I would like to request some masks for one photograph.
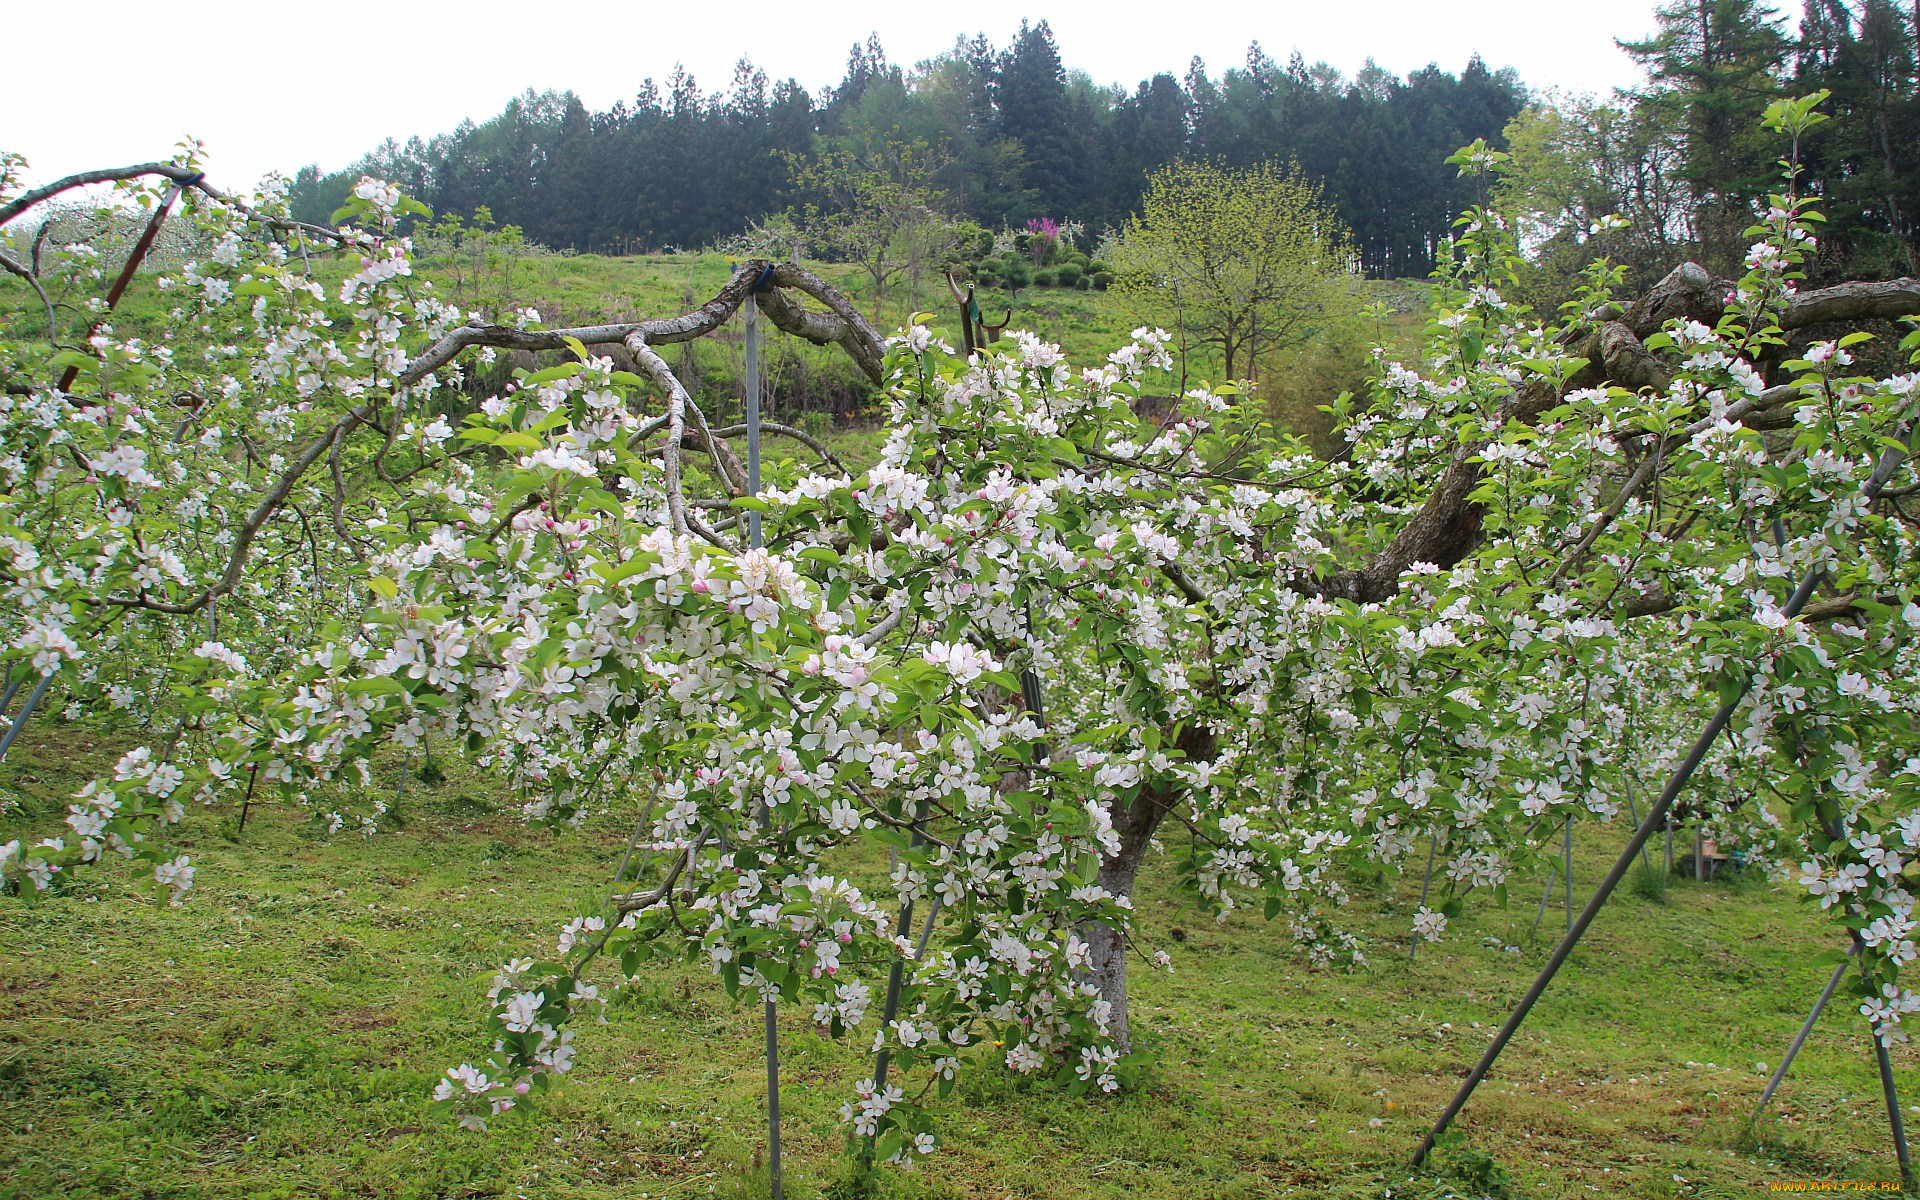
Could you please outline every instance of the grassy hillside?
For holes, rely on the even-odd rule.
[[[765,1195],[759,1013],[736,1008],[703,969],[655,966],[613,1008],[610,1026],[582,1030],[582,1062],[554,1102],[466,1134],[428,1116],[427,1095],[444,1066],[483,1055],[484,987],[497,963],[551,947],[560,920],[598,899],[626,831],[614,816],[565,835],[526,829],[489,782],[441,759],[449,777],[431,786],[409,771],[397,832],[333,837],[290,808],[258,806],[245,829],[199,815],[186,838],[201,872],[185,908],[157,907],[113,870],[39,903],[0,902],[0,1198],[159,1197],[673,1197]],[[911,1174],[882,1174],[874,1194],[909,1197],[1141,1197],[1748,1196],[1775,1180],[1895,1178],[1864,1022],[1841,1000],[1826,1014],[1753,1145],[1740,1136],[1755,1096],[1824,980],[1831,929],[1764,880],[1671,885],[1664,904],[1622,890],[1472,1104],[1439,1173],[1404,1166],[1420,1134],[1541,963],[1561,918],[1550,910],[1537,943],[1528,939],[1539,891],[1518,885],[1509,911],[1475,900],[1444,942],[1408,963],[1403,942],[1419,880],[1364,885],[1343,917],[1372,936],[1370,964],[1347,972],[1312,969],[1257,917],[1215,925],[1153,874],[1139,900],[1145,937],[1176,952],[1174,974],[1137,973],[1137,1028],[1161,1059],[1145,1090],[1083,1103],[981,1064],[939,1108],[944,1149]],[[783,1036],[788,1196],[852,1196],[834,1112],[871,1062],[808,1033],[790,1012]],[[36,722],[0,771],[0,839],[48,832],[76,780],[111,763],[119,737]],[[1597,879],[1613,846],[1583,833],[1576,870],[1582,885]],[[1908,1099],[1920,1102],[1920,1054],[1901,1046],[1895,1055]],[[388,763],[374,786],[397,790],[403,773]]]
[[[532,245],[498,247],[475,256],[425,240],[415,253],[416,274],[461,307],[506,320],[515,309],[536,308],[549,326],[677,315],[710,299],[732,274],[734,259],[713,251],[623,257],[559,254]],[[1426,317],[1424,283],[1356,279],[1347,321],[1281,358],[1262,358],[1258,397],[1277,427],[1324,441],[1327,425],[1317,407],[1363,385],[1369,347],[1377,340],[1397,356],[1416,354]],[[1143,324],[1162,324],[1180,332],[1170,313],[1144,314],[1135,303],[1097,290],[1029,286],[1014,294],[988,288],[979,296],[986,318],[1061,344],[1076,365],[1097,364]],[[805,425],[816,434],[870,425],[882,409],[871,385],[836,347],[813,347],[769,328],[764,360],[772,416]],[[916,290],[902,277],[876,299],[870,281],[858,268],[810,262],[812,268],[845,291],[882,332],[892,332],[917,311],[930,312],[932,327],[956,346],[962,342],[955,307],[943,277],[928,270]],[[666,356],[711,418],[724,422],[740,417],[745,361],[739,320],[713,336],[671,348]],[[121,334],[161,339],[160,316],[179,299],[157,291],[150,272],[140,274],[111,318]],[[40,300],[19,280],[0,274],[0,321],[37,335],[46,325]],[[1211,347],[1189,345],[1184,348],[1179,388],[1224,380],[1219,356]],[[471,383],[476,399],[506,387],[514,367],[534,365],[532,355],[507,355]],[[354,268],[346,258],[315,252],[306,260],[329,291]],[[67,307],[62,318],[66,340],[75,340],[78,317]],[[1393,311],[1383,318],[1362,318],[1361,309],[1382,302]],[[76,301],[58,282],[49,285],[57,305]]]

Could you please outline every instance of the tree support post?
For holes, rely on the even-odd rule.
[[[1430,835],[1429,854],[1425,871],[1419,907],[1426,908],[1434,869],[1437,847],[1437,832]],[[1411,941],[1409,953],[1410,964],[1415,961],[1422,935],[1416,929]]]
[[[748,492],[757,496],[761,485],[760,336],[757,299],[751,292],[744,300],[745,399],[748,451]],[[764,1001],[766,1083],[769,1142],[768,1166],[772,1200],[783,1200],[780,1109],[779,1104],[779,1054],[777,1000],[768,996]],[[748,535],[750,548],[762,547],[762,530],[759,512],[748,511]],[[764,274],[762,281],[756,284],[755,291],[764,283]]]
[[[781,1153],[781,1127],[779,1103],[779,1054],[776,1001],[770,999],[765,1002],[765,1035],[769,1140],[769,1165],[770,1193],[774,1200],[783,1200]]]
[[[1831,977],[1764,1089],[1747,1127],[1749,1132],[1754,1129],[1814,1027],[1819,1017],[1841,983],[1848,964],[1844,960],[1835,969]]]
[[[1714,742],[1729,725],[1735,711],[1753,685],[1749,675],[1714,714],[1632,838],[1537,977],[1452,1100],[1419,1144],[1412,1165],[1419,1166],[1502,1052],[1657,827],[1662,824],[1674,802]],[[1885,450],[1860,494],[1867,503],[1874,501],[1907,456],[1903,445]],[[1896,1134],[1896,1148],[1905,1174],[1910,1168],[1888,1057],[1880,1046],[1883,1085]],[[1804,576],[1781,612],[1791,622],[1807,604],[1824,572],[1817,567]],[[1901,433],[1903,441],[1913,428],[1909,424]]]
[[[1632,783],[1630,779],[1624,782],[1623,791],[1628,804],[1631,818],[1636,828],[1640,823],[1640,819],[1633,796]],[[1650,880],[1653,875],[1649,853],[1643,845],[1641,855],[1643,866]],[[1670,829],[1667,839],[1669,858],[1671,850]],[[1671,869],[1669,860],[1669,874]]]
[[[1903,1188],[1914,1184],[1913,1168],[1889,1052],[1886,1044],[1869,1021],[1869,1034],[1874,1049]],[[1859,954],[1863,979],[1871,987],[1871,980],[1867,973],[1867,966],[1860,934],[1856,931],[1853,935],[1853,951]]]
[[[890,969],[888,985],[880,1027],[882,1032],[896,1019],[903,982],[903,962],[897,957]],[[874,1079],[877,1091],[883,1089],[890,1062],[890,1050],[884,1043],[876,1053]],[[912,825],[911,846],[916,847],[923,843],[924,837],[923,828],[930,801],[924,797],[918,806]],[[904,939],[911,931],[914,905],[910,898],[902,903],[897,926],[897,937]],[[932,921],[937,915],[937,909],[930,915],[927,935],[923,935],[919,944],[923,947],[931,930]]]
[[[1552,893],[1560,876],[1558,864],[1549,862],[1549,878],[1536,912],[1536,917],[1530,932],[1530,940],[1537,937],[1546,907],[1551,898]]]
[[[9,721],[5,734],[0,736],[0,762],[4,762],[5,758],[21,729],[32,714],[50,686],[54,676],[50,673],[40,677],[18,714]]]
[[[1903,1187],[1912,1185],[1914,1179],[1913,1169],[1889,1053],[1886,1045],[1877,1032],[1869,1029],[1875,1052]]]
[[[1570,811],[1565,818],[1563,837],[1563,856],[1562,874],[1564,885],[1564,900],[1567,932],[1571,931],[1573,919],[1572,874],[1571,847],[1573,827],[1573,817]]]
[[[747,428],[747,465],[749,494],[757,496],[761,486],[761,403],[759,305],[754,295],[750,294],[743,302],[745,335],[745,416]],[[757,549],[762,545],[761,513],[749,510],[748,517],[749,546]]]
[[[147,254],[155,242],[161,227],[173,205],[190,182],[176,182],[169,190],[152,215],[105,299],[105,308],[89,330],[89,337],[97,331],[118,302]],[[78,375],[78,365],[66,367],[58,383],[58,390],[64,393],[70,390]],[[204,175],[196,175],[191,182],[198,182]]]
[[[1604,905],[1713,744],[1730,723],[1736,709],[1753,684],[1749,676],[1711,718],[1630,841],[1563,938],[1535,980],[1438,1119],[1423,1138],[1411,1162],[1417,1167],[1422,1163],[1436,1141],[1462,1109]],[[1781,613],[1792,621],[1806,605],[1823,573],[1817,568],[1803,578]],[[1897,451],[1889,451],[1863,491],[1868,500],[1875,498],[1903,456]]]

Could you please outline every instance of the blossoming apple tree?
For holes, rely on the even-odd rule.
[[[844,1109],[853,1130],[902,1162],[936,1144],[924,1097],[980,1052],[1080,1090],[1119,1088],[1135,1067],[1125,981],[1136,942],[1129,912],[1137,872],[1156,846],[1219,913],[1252,905],[1324,961],[1362,955],[1338,917],[1349,867],[1438,863],[1439,897],[1414,918],[1415,936],[1439,938],[1468,890],[1503,891],[1566,818],[1609,820],[1671,768],[1716,702],[1740,700],[1688,803],[1767,849],[1864,948],[1863,1010],[1886,1039],[1920,1003],[1902,975],[1916,954],[1910,876],[1920,849],[1920,610],[1914,548],[1915,336],[1888,322],[1920,310],[1916,280],[1798,288],[1814,217],[1792,193],[1775,198],[1738,282],[1684,264],[1644,297],[1617,302],[1604,265],[1557,325],[1502,297],[1514,240],[1495,212],[1463,217],[1422,362],[1380,362],[1375,391],[1338,409],[1349,449],[1330,461],[1287,439],[1252,437],[1233,385],[1194,388],[1154,421],[1137,404],[1169,377],[1165,336],[1146,328],[1103,362],[1075,366],[1039,337],[960,354],[923,322],[883,340],[833,287],[793,264],[747,262],[711,301],[679,317],[558,329],[485,323],[438,300],[410,269],[404,196],[365,179],[330,231],[295,225],[277,183],[241,200],[210,189],[188,159],[94,174],[136,204],[182,203],[206,253],[160,279],[165,316],[137,335],[87,300],[103,270],[85,246],[8,250],[0,265],[18,279],[0,348],[0,659],[13,683],[51,677],[78,707],[150,697],[154,738],[80,793],[56,837],[0,848],[0,873],[24,892],[125,856],[179,899],[194,882],[168,831],[191,812],[278,788],[333,825],[377,829],[382,802],[353,787],[375,753],[456,746],[512,784],[532,819],[573,823],[608,809],[636,825],[606,909],[568,915],[557,945],[506,965],[493,987],[492,1058],[449,1071],[437,1098],[471,1124],[512,1107],[572,1065],[574,1022],[659,954],[702,960],[737,994],[782,1002],[884,1056]],[[767,423],[805,456],[752,496],[735,428],[716,428],[658,350],[715,331],[749,301],[782,331],[844,348],[888,395],[889,436],[878,464],[855,474],[800,431]],[[507,348],[560,358],[473,406],[461,391],[467,364]],[[0,232],[73,183],[17,194],[9,165]],[[1775,114],[1789,134],[1817,118],[1805,104]],[[321,284],[326,255],[346,256],[344,278]],[[1464,169],[1499,165],[1477,146]]]

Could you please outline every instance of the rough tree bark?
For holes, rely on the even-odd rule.
[[[1119,853],[1102,861],[1098,875],[1099,884],[1115,895],[1130,898],[1152,837],[1170,811],[1185,797],[1179,789],[1151,782],[1141,787],[1132,804],[1111,814],[1121,845]],[[1122,1051],[1131,1048],[1127,979],[1127,946],[1120,932],[1104,924],[1094,924],[1088,931],[1092,978],[1109,1007],[1109,1031]],[[1183,728],[1173,743],[1190,761],[1211,761],[1217,753],[1217,743],[1213,730],[1197,724]]]

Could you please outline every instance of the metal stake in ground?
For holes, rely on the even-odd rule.
[[[1715,741],[1729,725],[1736,708],[1753,684],[1750,678],[1742,682],[1735,694],[1715,713],[1629,843],[1553,953],[1547,963],[1442,1114],[1421,1141],[1412,1162],[1419,1167],[1437,1139],[1463,1107],[1511,1039],[1627,871]],[[1782,612],[1789,621],[1804,607],[1821,575],[1818,571],[1807,574]]]
[[[782,1200],[783,1194],[781,1154],[781,1132],[779,1102],[779,1067],[777,1013],[775,1000],[765,1001],[765,1022],[767,1090],[769,1137],[769,1164],[770,1192],[774,1200]]]
[[[11,719],[4,734],[0,736],[0,762],[4,761],[7,754],[27,720],[32,714],[50,686],[54,677],[51,673],[40,677],[18,714]]]
[[[1843,960],[1835,969],[1830,979],[1765,1087],[1747,1127],[1750,1133],[1768,1106],[1779,1085],[1783,1080],[1825,1007],[1831,999],[1842,980],[1848,964]]]
[[[760,486],[761,413],[760,408],[760,337],[757,300],[750,292],[744,303],[745,380],[749,494],[757,496]],[[776,1000],[770,997],[764,1000],[765,1054],[767,1073],[767,1095],[770,1189],[773,1200],[782,1200],[783,1195],[779,1101],[779,1049]],[[749,545],[757,550],[763,544],[760,513],[749,511],[748,516]],[[771,826],[770,811],[766,823]]]
[[[903,980],[903,961],[897,956],[890,969],[880,1028],[883,1034],[897,1017]],[[876,1094],[884,1092],[887,1072],[890,1064],[890,1048],[883,1043],[876,1053],[874,1076]],[[922,797],[913,820],[910,848],[917,848],[924,840],[924,824],[928,811],[929,800]],[[914,903],[910,897],[903,901],[898,920],[897,937],[904,939],[911,931]],[[869,1139],[868,1152],[872,1150],[872,1139]]]
[[[1870,1023],[1869,1032],[1874,1049],[1903,1186],[1913,1184],[1912,1165],[1891,1062],[1887,1047]],[[1837,804],[1828,798],[1819,804],[1820,819],[1829,837],[1836,841],[1844,840],[1846,834]],[[1852,933],[1852,952],[1860,957],[1863,982],[1871,994],[1872,984],[1864,952],[1864,940],[1857,930]]]
[[[1625,874],[1713,744],[1730,723],[1735,710],[1754,683],[1749,676],[1714,715],[1641,824],[1550,959],[1440,1117],[1424,1137],[1412,1161],[1415,1166],[1420,1165],[1438,1137],[1461,1110]],[[1860,494],[1867,504],[1875,500],[1905,458],[1904,445],[1886,450]],[[1789,622],[1805,607],[1823,573],[1818,567],[1804,577],[1781,612]],[[1892,1088],[1891,1068],[1882,1048],[1883,1083],[1897,1123],[1897,1099]],[[1897,1134],[1897,1147],[1906,1171],[1904,1132]],[[1912,431],[1911,424],[1899,434],[1902,442]]]
[[[1636,828],[1640,823],[1640,819],[1634,799],[1632,781],[1630,777],[1623,781],[1623,792],[1628,804],[1632,820]],[[1643,845],[1641,856],[1643,867],[1650,880],[1653,874],[1649,854]],[[1670,852],[1671,837],[1669,831],[1668,843]]]
[[[1563,863],[1562,872],[1564,884],[1564,894],[1567,929],[1571,930],[1573,918],[1571,843],[1573,827],[1573,817],[1570,811],[1566,817],[1563,838]]]
[[[1888,1048],[1877,1032],[1870,1028],[1870,1035],[1874,1046],[1903,1186],[1913,1184],[1913,1169]]]
[[[761,389],[759,344],[760,338],[757,300],[750,293],[744,305],[745,343],[745,393],[748,461],[747,465],[749,494],[757,496],[761,485]],[[761,513],[750,511],[748,515],[749,544],[756,549],[762,545]]]
[[[1539,928],[1544,916],[1544,912],[1560,875],[1558,865],[1549,861],[1549,878],[1536,912],[1536,917],[1529,935],[1530,941],[1538,936]]]
[[[197,175],[186,183],[175,183],[166,194],[131,251],[127,260],[105,299],[105,307],[89,331],[89,337],[100,329],[105,320],[106,314],[112,311],[157,238],[160,228],[171,208],[187,185],[198,182],[203,176]],[[58,382],[58,391],[68,392],[76,380],[79,368],[77,364],[68,366]]]
[[[1426,909],[1434,869],[1437,846],[1437,832],[1430,835],[1429,854],[1425,871],[1419,907]],[[1415,961],[1421,937],[1420,933],[1416,928],[1410,945],[1409,958],[1410,963]]]

